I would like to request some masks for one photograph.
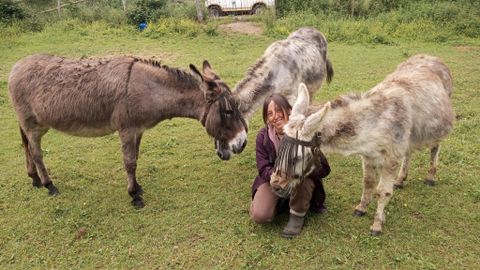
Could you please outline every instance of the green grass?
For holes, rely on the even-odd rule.
[[[7,77],[11,67],[20,58],[33,53],[50,53],[73,57],[107,55],[111,54],[153,56],[171,66],[187,68],[189,63],[200,65],[203,59],[208,59],[216,71],[232,87],[274,39],[270,37],[220,34],[212,37],[201,32],[194,37],[170,34],[153,38],[128,28],[111,28],[101,22],[77,27],[74,22],[57,23],[38,33],[3,36],[0,40],[0,252],[0,269],[15,269],[117,268],[126,269],[172,268],[269,269],[324,269],[475,269],[480,261],[480,185],[478,181],[480,148],[480,97],[478,93],[480,62],[480,46],[456,47],[446,44],[422,43],[411,41],[398,42],[393,45],[352,44],[333,42],[329,44],[329,53],[335,69],[335,76],[331,85],[323,88],[314,98],[318,101],[333,98],[341,94],[354,91],[366,91],[380,81],[408,56],[418,53],[426,53],[440,56],[452,70],[455,86],[453,101],[458,118],[453,134],[442,144],[437,187],[428,187],[421,180],[427,173],[428,154],[422,151],[414,155],[408,181],[404,189],[396,191],[386,210],[387,219],[382,237],[370,237],[369,228],[373,221],[374,202],[365,218],[355,218],[351,214],[361,195],[361,167],[359,157],[328,156],[333,171],[326,180],[328,213],[322,216],[310,214],[301,236],[293,240],[281,239],[280,233],[287,219],[286,215],[279,216],[271,225],[255,225],[249,220],[250,186],[256,174],[254,146],[256,131],[262,126],[260,112],[256,113],[250,125],[249,143],[244,152],[227,162],[219,160],[214,152],[212,140],[207,136],[200,123],[189,119],[176,119],[163,122],[146,132],[142,144],[137,176],[145,191],[146,208],[135,211],[130,205],[117,135],[95,138],[78,138],[51,131],[44,138],[45,162],[61,195],[53,198],[47,197],[47,189],[32,189],[24,168],[24,158],[16,120],[7,95]],[[78,230],[85,230],[84,235],[78,235]]]

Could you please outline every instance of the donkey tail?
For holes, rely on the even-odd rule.
[[[334,72],[333,67],[331,62],[327,57],[326,65],[327,75],[327,79],[326,77],[327,84],[330,84],[331,80],[332,81],[334,74]]]

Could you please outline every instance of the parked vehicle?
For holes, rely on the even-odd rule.
[[[266,8],[273,8],[275,5],[275,0],[206,0],[205,5],[207,8],[210,16],[217,17],[225,14],[234,13],[242,13],[257,14]]]

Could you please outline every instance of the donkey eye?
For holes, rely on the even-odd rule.
[[[211,81],[207,81],[208,89],[211,90],[217,87],[217,83]]]
[[[226,110],[225,113],[225,115],[230,116],[234,115],[233,114],[233,110]]]

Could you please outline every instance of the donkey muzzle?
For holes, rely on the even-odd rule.
[[[225,160],[229,160],[231,155],[229,150],[223,149],[217,149],[217,155],[218,155],[220,159]]]
[[[238,154],[242,152],[246,146],[247,144],[247,140],[244,140],[242,144],[240,145],[233,145],[232,147],[232,151],[234,154]]]
[[[274,172],[271,176],[270,182],[270,186],[271,186],[273,192],[282,198],[289,198],[293,190],[293,189],[289,180],[278,173]]]

